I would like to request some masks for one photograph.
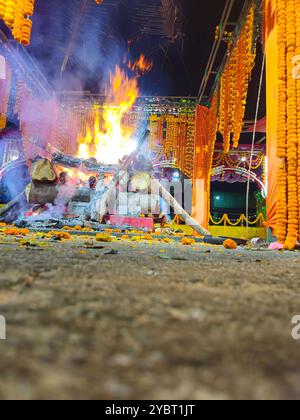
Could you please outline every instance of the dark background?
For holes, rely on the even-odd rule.
[[[227,0],[172,0],[178,11],[176,30],[177,35],[176,40],[170,40],[163,23],[160,8],[162,0],[104,0],[102,5],[97,5],[94,0],[36,0],[31,43],[27,50],[36,61],[55,91],[90,91],[94,93],[103,93],[110,73],[120,64],[127,69],[123,62],[137,59],[142,53],[154,62],[152,71],[139,79],[141,95],[148,96],[197,96],[214,41],[216,27],[219,23]],[[262,58],[261,46],[259,41],[256,64],[250,86],[246,114],[246,120],[254,120]],[[233,11],[230,17],[230,22],[238,22],[244,4],[244,0],[235,0]],[[157,26],[157,34],[150,35],[142,29],[150,24],[146,12],[152,7],[152,16],[150,23]],[[226,52],[226,44],[222,42],[213,71],[218,71]],[[259,115],[261,119],[265,114],[265,84],[264,82]],[[65,56],[69,57],[65,70],[61,71]],[[1,28],[10,36],[9,32],[2,24]],[[209,89],[214,79],[210,79]]]
[[[182,36],[173,43],[163,36],[143,34],[143,25],[145,21],[137,20],[137,15],[152,5],[157,11],[156,23],[159,27],[159,10],[160,0],[104,0],[103,5],[96,5],[93,0],[36,0],[35,14],[33,20],[32,42],[29,51],[37,60],[42,68],[58,89],[76,89],[80,87],[95,92],[99,92],[99,83],[106,79],[109,71],[117,64],[123,61],[125,54],[133,59],[143,53],[155,63],[152,72],[142,78],[141,82],[143,94],[148,95],[193,96],[197,95],[214,40],[215,29],[220,20],[226,0],[175,0],[179,11]],[[73,39],[70,59],[64,75],[60,75],[60,69],[71,38]],[[232,17],[233,21],[237,20],[243,5],[243,0],[237,0]],[[75,30],[78,16],[80,16],[79,30]],[[224,44],[219,57],[221,62],[225,48]],[[85,9],[80,8],[87,1]],[[128,55],[128,42],[130,42],[130,50]]]

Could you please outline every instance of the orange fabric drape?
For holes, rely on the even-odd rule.
[[[267,150],[268,172],[268,184],[267,207],[267,225],[274,230],[276,227],[276,208],[277,186],[277,174],[280,161],[277,157],[277,133],[278,111],[278,66],[277,64],[278,58],[277,35],[278,31],[276,17],[276,0],[265,0],[265,40],[266,62],[266,70],[267,78],[266,82],[267,86]]]
[[[193,216],[204,228],[208,229],[209,221],[210,195],[210,174],[211,170],[210,166],[211,156],[211,152],[209,143],[208,128],[208,123],[209,109],[206,107],[198,105],[196,111],[196,121],[195,144],[194,174],[193,187]]]
[[[7,61],[5,63],[5,78],[0,80],[0,129],[4,129],[6,126],[6,118],[8,109],[10,93],[11,89],[12,71]]]

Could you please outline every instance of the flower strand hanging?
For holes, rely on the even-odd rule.
[[[238,147],[240,137],[243,127],[249,83],[251,79],[251,75],[255,62],[256,53],[255,26],[255,4],[253,3],[250,8],[244,25],[235,45],[229,44],[228,51],[228,59],[221,78],[220,99],[220,117],[219,130],[223,136],[224,152],[229,153],[231,140],[232,138],[234,148]]]
[[[277,153],[277,157],[281,159],[278,172],[277,183],[277,200],[276,204],[277,224],[277,238],[279,242],[283,244],[286,250],[292,250],[296,247],[300,232],[300,188],[298,188],[300,177],[300,80],[294,75],[295,63],[295,57],[300,56],[300,0],[276,0],[276,6],[278,30],[278,61],[279,87],[278,112]]]
[[[0,19],[3,19],[5,24],[10,29],[15,40],[21,44],[26,46],[30,45],[31,34],[32,28],[32,22],[30,18],[34,15],[34,10],[35,0],[0,0]]]

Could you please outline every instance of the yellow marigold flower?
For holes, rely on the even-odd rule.
[[[96,235],[96,241],[101,242],[112,242],[112,239],[110,235],[108,234],[102,234],[100,233]]]
[[[186,246],[190,246],[196,244],[196,241],[194,239],[188,238],[182,238],[181,240],[181,244]]]

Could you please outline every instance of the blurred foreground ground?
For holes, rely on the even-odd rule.
[[[210,248],[198,245],[193,246],[135,243],[124,241],[96,245],[90,240],[77,240],[62,242],[49,242],[40,246],[20,244],[13,238],[2,238],[0,245],[0,314],[7,319],[7,341],[0,341],[0,399],[7,399],[207,399],[245,398],[250,399],[300,398],[300,343],[291,339],[291,318],[300,312],[300,254],[262,251],[226,251],[221,247]]]

